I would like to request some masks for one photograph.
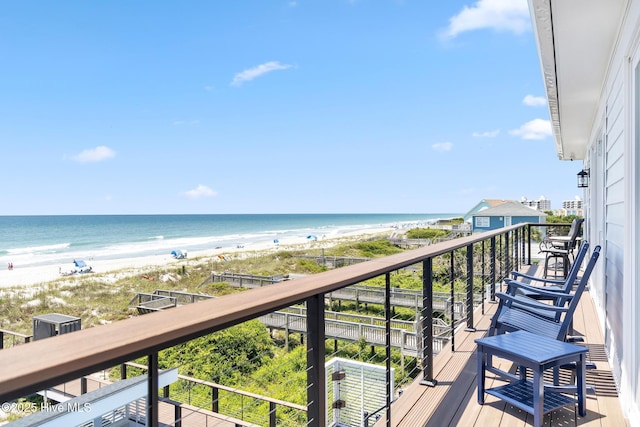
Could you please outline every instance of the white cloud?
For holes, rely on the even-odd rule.
[[[432,149],[435,151],[442,152],[446,152],[451,151],[453,147],[453,143],[449,142],[444,142],[442,143],[436,143],[432,145]]]
[[[492,29],[498,31],[508,31],[516,34],[520,34],[530,29],[531,23],[527,0],[479,0],[472,6],[465,6],[461,12],[449,19],[449,26],[441,33],[441,37],[445,39],[451,39],[464,32],[482,29]]]
[[[212,197],[216,196],[218,192],[216,192],[207,186],[200,184],[195,189],[189,190],[184,193],[187,198],[192,199],[196,199]]]
[[[192,126],[200,123],[199,120],[177,120],[173,122],[174,127],[175,126]]]
[[[541,97],[530,95],[526,95],[522,101],[524,105],[529,106],[543,106],[547,105],[547,101],[545,97]]]
[[[277,61],[272,61],[257,66],[253,68],[245,70],[235,75],[231,83],[232,86],[241,86],[244,82],[252,80],[267,73],[279,70],[284,70],[292,67],[290,66],[292,65],[282,64]]]
[[[524,124],[518,129],[513,130],[508,133],[513,134],[511,135],[519,136],[523,139],[530,140],[540,140],[552,135],[552,131],[551,124],[549,120],[535,119]]]
[[[73,157],[73,159],[80,163],[97,162],[103,161],[116,156],[116,152],[110,148],[105,146],[99,146],[92,149],[88,149],[83,151],[79,154]]]
[[[472,135],[473,137],[486,138],[493,138],[499,135],[501,130],[497,129],[496,130],[481,132],[473,132]]]

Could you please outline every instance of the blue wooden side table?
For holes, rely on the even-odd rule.
[[[501,399],[533,415],[535,427],[542,426],[544,414],[560,407],[578,404],[578,412],[580,416],[586,416],[586,406],[585,359],[588,349],[582,346],[571,344],[523,331],[515,332],[477,339],[478,383],[478,403],[483,405],[485,392]],[[569,389],[560,387],[545,389],[543,378],[544,371],[572,363],[576,363],[576,387],[570,388],[578,398],[565,394]],[[519,366],[519,378],[505,373],[505,377],[515,380],[509,384],[485,390],[485,371],[499,373],[492,365],[493,355],[511,361]],[[526,369],[532,369],[533,381],[527,380]],[[558,391],[563,389],[564,393]]]

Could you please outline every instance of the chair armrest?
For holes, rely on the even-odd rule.
[[[520,296],[520,297],[513,296],[505,293],[499,292],[501,293],[496,293],[496,297],[505,302],[506,303],[514,303],[518,305],[522,305],[526,307],[530,307],[537,310],[543,310],[548,311],[554,313],[561,313],[569,311],[567,307],[561,307],[553,305],[546,304],[538,302],[532,299]],[[513,309],[517,307],[511,307]]]
[[[533,292],[537,294],[554,297],[565,296],[571,296],[571,294],[560,289],[547,287],[543,287],[532,285],[508,278],[504,280],[508,289],[514,288],[518,288]]]
[[[565,303],[569,301],[573,298],[573,294],[564,292],[561,290],[556,289],[556,290],[542,288],[533,286],[520,282],[509,279],[506,279],[507,289],[507,294],[514,296],[518,288],[536,294],[537,297],[544,297],[549,300],[556,300],[557,303]],[[537,298],[540,299],[544,298]]]
[[[567,235],[561,235],[559,236],[548,236],[546,237],[548,240],[562,242],[567,242],[571,240],[571,236]]]
[[[545,249],[540,249],[539,252],[542,253],[560,254],[564,254],[568,255],[571,254],[571,250],[564,249],[560,248],[547,248]]]
[[[513,277],[514,278],[510,280],[518,279],[519,277],[523,278],[540,282],[556,284],[560,285],[565,283],[566,282],[562,279],[547,279],[522,273],[516,271],[512,271],[511,273]]]

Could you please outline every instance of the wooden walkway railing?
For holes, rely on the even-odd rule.
[[[355,342],[365,340],[368,345],[385,346],[387,337],[387,329],[384,324],[380,324],[384,319],[367,316],[350,315],[337,312],[325,312],[325,334],[326,338]],[[412,322],[397,320],[391,320],[392,325],[389,331],[391,335],[390,340],[391,347],[399,349],[404,356],[419,357],[421,352],[423,326],[417,322]],[[306,334],[307,329],[306,310],[302,308],[296,310],[291,308],[286,311],[277,311],[260,317],[259,319],[266,327],[283,330],[288,334],[294,332]],[[435,322],[433,326],[434,346],[434,352],[438,353],[449,340],[450,325]]]
[[[329,338],[353,342],[365,340],[368,345],[385,345],[386,324],[386,319],[369,316],[329,311],[325,311],[325,336]],[[130,301],[129,305],[137,308],[140,314],[145,314],[177,307],[179,305],[191,303],[211,298],[205,295],[163,290],[156,290],[153,294],[139,293]],[[421,349],[423,327],[420,322],[391,319],[391,346],[400,350],[403,356],[419,357]],[[285,331],[287,341],[290,333],[306,333],[307,329],[305,308],[298,306],[267,314],[258,318],[262,323],[270,329],[277,329]],[[437,354],[449,339],[448,334],[452,327],[440,318],[434,318],[433,322],[434,350]],[[371,289],[371,293],[380,297],[378,290]],[[456,307],[465,307],[463,303],[459,302]],[[462,313],[459,308],[455,313]]]
[[[383,305],[385,301],[385,289],[380,287],[357,284],[328,293],[326,297],[330,306],[335,301],[350,301],[359,304],[378,304]],[[261,276],[231,273],[224,273],[220,274],[213,274],[202,284],[211,283],[226,282],[231,286],[252,289],[281,283],[286,279],[281,276]],[[390,303],[396,307],[414,308],[416,312],[423,308],[423,298],[422,291],[398,288],[391,288]],[[440,292],[433,292],[433,309],[445,313],[450,312],[452,300],[450,293]],[[467,295],[456,293],[453,300],[459,301],[453,307],[457,319],[464,317],[465,304],[461,302]],[[480,303],[480,295],[475,295],[474,307]]]
[[[0,329],[0,350],[22,344],[28,343],[32,340],[33,336],[7,330]]]

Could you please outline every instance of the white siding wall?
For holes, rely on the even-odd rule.
[[[640,159],[640,88],[640,26],[636,28],[631,37],[628,74],[629,86],[629,110],[627,126],[630,136],[627,140],[627,179],[628,183],[627,200],[627,237],[630,241],[626,258],[627,266],[627,284],[629,291],[625,307],[628,338],[625,343],[625,350],[629,356],[625,366],[628,376],[628,381],[621,386],[625,397],[623,404],[629,408],[629,419],[640,423],[640,309],[640,235]],[[636,3],[636,23],[640,15],[640,8]]]
[[[629,202],[631,227],[629,231],[632,241],[630,253],[628,257],[630,268],[629,280],[632,292],[628,320],[630,327],[631,342],[629,344],[633,353],[633,360],[630,368],[632,374],[635,369],[635,376],[629,381],[633,396],[631,405],[633,418],[640,421],[640,294],[640,183],[640,46],[638,46],[634,57],[636,60],[633,64],[633,80],[632,101],[633,111],[631,115],[631,128],[634,134],[630,141],[630,151],[629,155],[631,164],[630,168],[632,174],[629,178],[631,183]]]
[[[630,148],[629,153],[631,174],[629,178],[630,182],[629,199],[629,219],[631,223],[629,234],[632,240],[631,249],[627,258],[629,266],[629,279],[632,294],[629,299],[630,306],[628,320],[631,339],[629,344],[633,357],[630,366],[630,375],[636,374],[629,380],[629,388],[632,395],[631,412],[630,418],[640,421],[640,309],[640,266],[640,151],[640,46],[638,46],[632,64],[632,75],[633,81],[632,92],[632,114],[630,114],[630,128],[634,134],[630,141]]]
[[[640,286],[638,282],[640,265],[640,232],[637,224],[640,217],[640,185],[638,181],[640,165],[640,138],[638,134],[640,115],[636,110],[640,108],[640,1],[631,1],[608,72],[597,114],[592,125],[592,135],[585,165],[592,171],[591,184],[585,195],[585,211],[590,223],[586,233],[589,241],[603,245],[604,255],[595,273],[592,294],[599,308],[605,334],[605,343],[615,377],[621,392],[622,405],[632,425],[638,425],[640,418]]]
[[[605,343],[614,360],[612,365],[616,378],[621,378],[620,361],[623,357],[622,337],[624,336],[623,310],[621,310],[621,304],[624,299],[624,255],[625,235],[624,231],[625,221],[625,208],[624,204],[625,186],[624,151],[624,122],[623,118],[624,104],[624,98],[621,94],[624,86],[621,63],[614,71],[612,82],[607,98],[606,105],[605,150],[604,154],[605,162],[605,245],[606,249],[604,258],[605,270],[605,307],[607,314],[605,328]]]

